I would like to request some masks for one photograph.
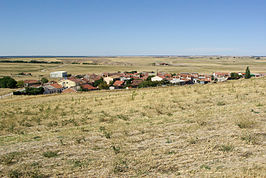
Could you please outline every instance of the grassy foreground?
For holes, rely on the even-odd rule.
[[[44,177],[48,176],[61,177],[127,177],[132,176],[141,177],[146,176],[150,177],[159,176],[165,177],[186,176],[204,177],[208,176],[219,177],[225,176],[234,177],[266,177],[266,78],[255,79],[242,80],[216,84],[185,86],[114,91],[100,91],[75,94],[35,96],[16,96],[12,98],[0,100],[0,176]]]

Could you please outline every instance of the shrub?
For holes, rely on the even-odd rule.
[[[224,106],[226,104],[224,102],[220,101],[216,104],[219,106]]]
[[[224,152],[228,152],[233,151],[234,148],[233,145],[221,145],[219,150]]]
[[[44,88],[43,87],[35,88],[30,87],[26,87],[25,94],[30,95],[34,95],[43,94],[44,92]]]
[[[242,129],[245,128],[252,128],[255,123],[253,120],[246,118],[242,117],[244,118],[241,118],[236,121],[236,125],[240,128]]]
[[[99,89],[108,89],[109,87],[107,83],[103,81],[104,82],[102,82],[98,85]]]
[[[114,173],[126,172],[128,168],[127,162],[124,160],[120,160],[116,162],[115,161],[114,169]]]
[[[10,172],[9,170],[8,176],[11,178],[18,178],[22,176],[23,174],[17,170],[11,170]]]
[[[96,87],[104,81],[102,77],[101,79],[97,80],[93,83],[93,86]]]
[[[46,78],[42,78],[41,81],[41,83],[45,84],[43,83],[48,83],[48,79]]]
[[[247,144],[257,144],[257,137],[256,139],[255,135],[247,133],[247,134],[242,135],[241,140],[245,141]]]
[[[55,151],[46,151],[48,152],[44,152],[43,155],[45,157],[50,158],[58,156],[58,151],[53,152]]]
[[[201,165],[200,168],[203,169],[203,168],[209,170],[211,169],[210,166],[209,166],[205,164]]]
[[[114,149],[115,154],[121,153],[120,152],[120,147],[118,146],[119,147],[113,146],[112,147],[113,151]]]
[[[13,152],[9,153],[5,155],[4,155],[0,158],[0,162],[3,164],[8,165],[12,164],[18,161],[18,160],[21,156],[21,153],[19,152]]]
[[[18,81],[16,85],[18,88],[22,88],[24,85],[24,81],[20,80],[22,81]]]
[[[236,80],[242,77],[237,73],[231,73],[229,79],[232,80]]]

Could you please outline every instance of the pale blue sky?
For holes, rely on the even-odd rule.
[[[83,55],[87,56],[98,55],[215,55],[266,55],[266,0],[0,0],[0,55]]]

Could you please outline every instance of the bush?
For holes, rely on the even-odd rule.
[[[255,123],[254,120],[243,117],[244,118],[241,118],[236,121],[236,125],[240,128],[242,129],[247,128],[252,128],[253,127]]]
[[[24,81],[20,80],[22,81],[18,81],[16,85],[18,88],[22,88],[24,85]]]
[[[107,83],[106,82],[102,82],[98,85],[99,89],[108,89],[109,87]]]
[[[48,83],[48,79],[46,78],[42,78],[41,81],[41,83],[45,84],[43,83]]]
[[[102,77],[101,79],[97,80],[93,83],[93,86],[96,87],[105,81],[103,79]]]
[[[224,152],[228,152],[233,151],[234,147],[233,145],[221,145],[219,150]]]
[[[13,95],[21,95],[26,94],[20,91],[15,91],[14,90]]]
[[[43,94],[44,92],[44,88],[42,87],[36,88],[26,87],[26,89],[25,93],[28,95],[34,95]]]
[[[155,87],[163,84],[163,82],[155,81],[156,82],[150,81],[146,80],[148,81],[144,81],[137,87],[142,88],[151,87]]]
[[[44,92],[44,88],[42,87],[36,88],[26,87],[25,91],[15,91],[14,90],[13,95],[36,95],[43,94]]]
[[[56,151],[57,152],[51,151],[46,151],[48,152],[44,152],[43,155],[45,157],[49,158],[58,156],[58,152]]]
[[[242,77],[237,73],[231,73],[229,79],[232,80],[236,80]]]
[[[17,170],[11,170],[10,172],[9,170],[8,176],[11,178],[18,178],[22,176],[23,174]]]
[[[19,152],[12,152],[10,153],[9,153],[0,157],[0,162],[1,164],[10,165],[17,162],[21,156],[23,154]]]
[[[16,88],[17,87],[17,83],[16,80],[15,80],[12,78],[8,76],[4,76],[6,77],[0,78],[0,88]]]

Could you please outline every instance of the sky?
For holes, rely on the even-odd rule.
[[[0,56],[41,55],[68,56],[143,55],[236,55],[240,56],[249,55],[266,55],[266,0],[0,0]]]

